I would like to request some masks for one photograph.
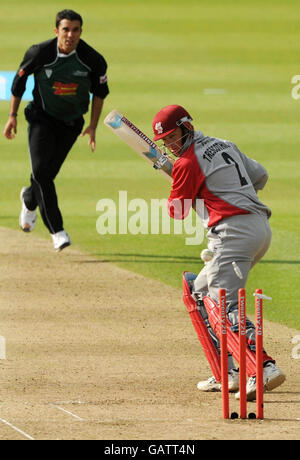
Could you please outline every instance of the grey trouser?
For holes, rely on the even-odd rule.
[[[238,326],[238,290],[245,287],[250,270],[264,255],[270,246],[271,238],[271,231],[267,217],[257,214],[249,214],[247,215],[238,215],[223,220],[214,227],[209,230],[207,234],[208,242],[208,247],[214,254],[213,259],[205,264],[194,283],[195,291],[200,292],[204,295],[208,295],[218,302],[220,288],[225,288],[227,295],[227,312],[228,318],[233,326]],[[248,320],[247,331],[248,342],[255,344],[255,329],[252,323]],[[232,262],[236,262],[244,278],[240,279],[235,272]]]

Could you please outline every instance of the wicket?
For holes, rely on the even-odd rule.
[[[263,407],[264,401],[263,362],[263,311],[262,290],[258,288],[255,292],[256,331],[256,404],[257,414],[250,413],[248,418],[253,418],[264,419],[264,414]],[[239,328],[239,379],[240,401],[240,419],[247,419],[247,400],[246,387],[247,383],[246,368],[246,349],[247,345],[246,340],[246,293],[245,289],[239,289],[238,294]],[[229,399],[228,376],[228,359],[226,313],[226,289],[220,289],[219,294],[220,337],[221,359],[222,395],[223,419],[229,419]],[[237,418],[238,414],[234,411],[230,418]]]
[[[228,420],[229,416],[229,402],[228,379],[228,360],[227,337],[227,326],[226,321],[227,317],[226,312],[226,293],[225,289],[220,289],[219,294],[219,302],[220,324],[220,336],[221,358],[221,373],[222,391],[223,413],[223,418]]]
[[[247,418],[247,401],[246,386],[247,382],[246,373],[246,314],[246,296],[245,289],[240,289],[238,294],[239,296],[238,302],[239,310],[239,358],[240,356],[239,365],[239,376],[240,398],[240,418],[243,419]]]

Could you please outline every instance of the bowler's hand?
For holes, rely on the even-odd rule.
[[[88,145],[91,146],[92,153],[93,152],[95,151],[96,143],[96,129],[90,126],[89,126],[81,133],[81,137],[85,136],[87,133],[89,136],[89,138]]]
[[[10,140],[14,139],[14,138],[17,133],[17,121],[16,117],[9,117],[9,118],[5,126],[4,131],[3,133],[6,138]]]

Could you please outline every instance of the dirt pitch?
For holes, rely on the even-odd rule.
[[[182,301],[180,291],[98,260],[69,248],[60,254],[54,253],[50,242],[16,231],[0,229],[0,265],[1,287],[0,310],[0,335],[6,339],[6,359],[0,360],[0,440],[34,439],[39,440],[166,440],[238,439],[300,439],[300,392],[299,361],[292,358],[292,338],[300,332],[265,322],[265,343],[269,352],[277,358],[278,365],[287,373],[287,380],[281,387],[265,396],[265,421],[223,421],[221,417],[221,394],[203,394],[196,390],[196,382],[211,374]],[[238,403],[231,396],[231,410],[238,410]],[[248,411],[255,411],[255,403],[249,403]]]

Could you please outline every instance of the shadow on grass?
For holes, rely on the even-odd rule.
[[[79,263],[92,263],[115,262],[124,262],[147,263],[173,263],[173,264],[185,262],[194,263],[198,263],[203,264],[203,263],[200,257],[186,256],[178,256],[162,254],[150,254],[128,253],[99,253],[94,255],[98,259],[92,259],[79,261]],[[263,260],[259,263],[268,264],[300,264],[300,261],[276,260]]]
[[[97,259],[80,260],[79,263],[92,263],[115,262],[119,262],[150,263],[173,263],[173,264],[185,262],[196,263],[203,263],[199,257],[185,256],[180,256],[152,254],[150,255],[145,254],[123,253],[108,253],[104,254],[94,254]]]
[[[300,261],[298,260],[263,260],[258,263],[269,264],[300,264]]]

